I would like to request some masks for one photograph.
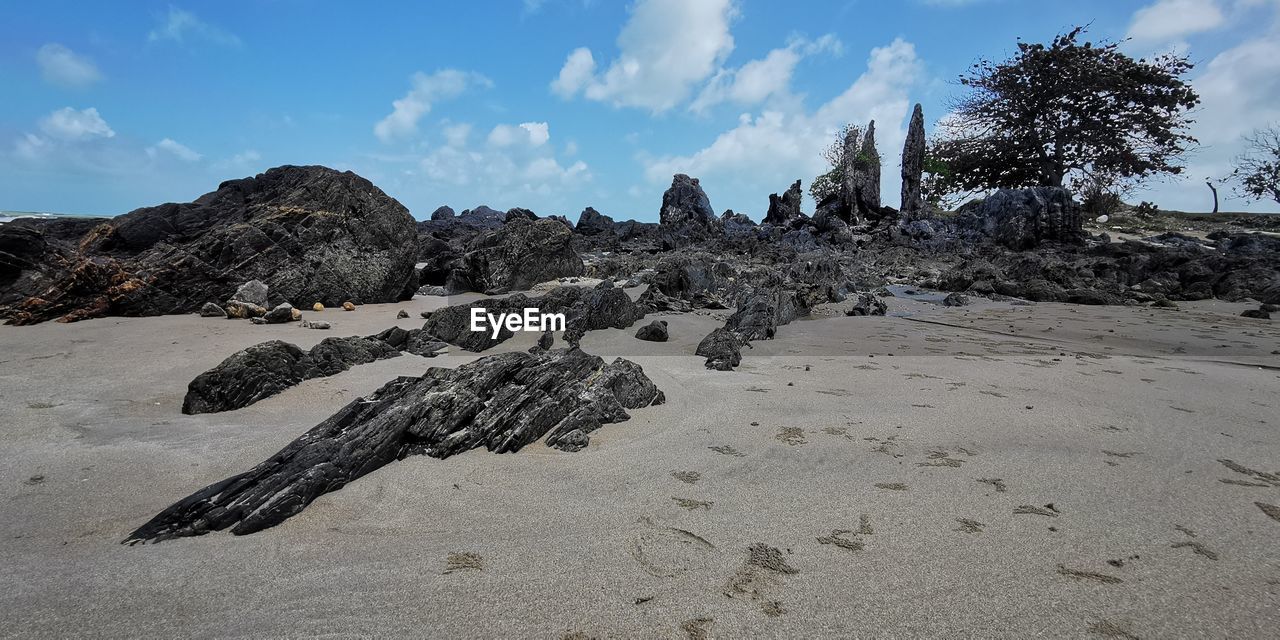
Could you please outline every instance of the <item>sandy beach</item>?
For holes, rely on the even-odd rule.
[[[457,350],[429,360],[408,354],[311,381],[238,411],[185,417],[178,411],[189,380],[237,350],[274,337],[307,347],[330,335],[367,335],[390,326],[419,327],[418,312],[460,300],[420,296],[409,302],[314,314],[334,324],[329,332],[181,315],[0,328],[0,442],[0,636],[195,637],[403,636],[568,638],[889,637],[1267,637],[1280,622],[1280,523],[1254,503],[1280,504],[1280,486],[1263,478],[1277,472],[1276,391],[1280,386],[1280,332],[1269,322],[1237,317],[1244,304],[1184,302],[1179,310],[981,301],[958,309],[891,297],[889,317],[853,317],[821,313],[782,328],[776,340],[755,342],[735,372],[708,372],[693,351],[699,339],[724,320],[713,312],[667,315],[672,341],[642,344],[627,330],[591,331],[581,343],[589,353],[634,359],[666,394],[667,404],[632,411],[632,420],[603,427],[581,453],[564,453],[537,444],[507,456],[476,450],[444,460],[409,456],[323,497],[282,525],[247,537],[221,533],[138,546],[120,545],[130,531],[191,491],[252,467],[350,401],[394,378],[477,358]],[[537,336],[523,333],[495,350],[524,350]]]

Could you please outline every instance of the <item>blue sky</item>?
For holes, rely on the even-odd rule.
[[[1122,39],[1132,54],[1185,50],[1197,64],[1192,81],[1205,99],[1194,131],[1204,146],[1191,156],[1187,179],[1162,182],[1131,199],[1152,199],[1165,208],[1208,210],[1205,176],[1226,176],[1243,134],[1280,119],[1280,3],[1275,0],[1179,0],[1042,2],[1030,0],[949,0],[770,2],[762,0],[520,0],[479,3],[413,2],[346,3],[297,0],[88,3],[84,2],[5,2],[0,12],[0,209],[114,214],[166,201],[187,201],[215,188],[218,182],[284,164],[319,164],[358,171],[424,218],[438,205],[521,207],[574,218],[588,204],[616,218],[656,219],[662,192],[676,171],[699,176],[714,206],[762,218],[769,194],[824,170],[818,153],[841,123],[874,120],[886,166],[883,192],[897,194],[896,168],[910,106],[921,101],[929,124],[945,115],[957,75],[979,57],[1005,57],[1017,39],[1046,40],[1075,24],[1092,23],[1093,38]],[[1224,209],[1276,210],[1277,206],[1228,199]]]

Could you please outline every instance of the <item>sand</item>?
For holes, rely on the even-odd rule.
[[[738,372],[711,372],[692,353],[700,338],[723,321],[723,312],[669,316],[671,343],[641,343],[632,329],[591,332],[581,343],[592,354],[633,358],[666,393],[668,404],[634,411],[632,421],[603,427],[581,453],[564,453],[536,445],[506,456],[477,450],[443,461],[418,456],[399,461],[322,498],[281,526],[242,538],[223,533],[130,548],[119,543],[130,531],[179,498],[256,464],[351,400],[393,378],[477,358],[456,352],[430,359],[407,355],[304,384],[240,411],[187,417],[178,412],[188,381],[238,349],[275,337],[307,347],[328,335],[367,335],[394,324],[418,327],[417,312],[457,299],[419,298],[412,302],[306,315],[334,323],[330,332],[178,316],[0,328],[0,634],[9,637],[239,637],[338,636],[723,638],[736,637],[1273,637],[1280,619],[1280,524],[1258,504],[1280,505],[1280,488],[1247,471],[1280,472],[1277,402],[1280,332],[1273,323],[1236,317],[1245,304],[1185,303],[1177,310],[989,302],[951,310],[922,300],[890,299],[890,318],[847,318],[826,308],[746,350]],[[525,349],[537,336],[522,334],[499,349]]]

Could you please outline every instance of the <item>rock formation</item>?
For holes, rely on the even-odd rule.
[[[270,286],[275,302],[335,304],[347,299],[369,302],[393,302],[402,296],[413,275],[417,246],[413,220],[403,206],[359,175],[320,167],[283,166],[253,177],[223,182],[217,190],[189,203],[145,208],[90,226],[81,221],[24,220],[0,226],[0,251],[19,242],[29,245],[8,260],[0,255],[0,315],[19,325],[54,319],[69,321],[105,316],[143,316],[197,311],[205,302],[227,300],[239,284],[255,278]]]
[[[449,220],[454,219],[456,215],[454,210],[450,206],[445,205],[439,207],[435,210],[434,210],[430,216],[430,220],[434,221]]]
[[[923,210],[922,181],[926,149],[926,141],[924,127],[924,119],[921,105],[917,103],[913,110],[901,158],[901,197],[900,212],[908,217]]]
[[[668,339],[668,325],[667,321],[659,320],[655,320],[650,323],[641,327],[635,334],[636,338],[644,341],[659,342],[666,342]]]
[[[705,337],[696,348],[695,355],[706,357],[705,367],[709,369],[724,371],[730,371],[740,364],[741,358],[740,349],[741,341],[731,330],[721,327],[714,330]]]
[[[498,229],[481,235],[470,244],[461,269],[450,275],[451,290],[498,291],[527,289],[538,283],[563,277],[580,276],[584,271],[583,261],[572,247],[572,232],[562,224],[553,220],[541,220],[531,221],[517,216]]]
[[[1034,248],[1046,241],[1081,245],[1086,237],[1082,229],[1083,217],[1080,207],[1066,190],[1058,187],[1034,187],[1023,189],[1001,189],[984,200],[962,209],[957,221],[961,228],[978,231],[1007,248],[1019,251]]]
[[[781,196],[772,193],[769,197],[769,206],[763,223],[786,227],[791,225],[793,221],[801,220],[803,216],[801,212],[801,204],[803,197],[800,180],[796,180]]]
[[[682,174],[675,174],[671,187],[664,193],[660,213],[660,223],[663,227],[675,230],[709,230],[717,220],[708,198],[700,186],[698,179]]]
[[[422,377],[399,377],[368,396],[354,401],[253,469],[206,487],[169,507],[128,536],[127,543],[160,541],[228,529],[238,535],[253,533],[277,525],[306,508],[312,501],[400,458],[421,454],[442,459],[480,446],[496,453],[513,452],[542,438],[553,447],[563,441],[570,450],[586,443],[587,435],[603,425],[629,420],[627,411],[665,402],[663,395],[636,364],[620,358],[607,365],[601,358],[574,349],[533,354],[516,352],[489,356],[453,369],[431,368]]]
[[[611,234],[615,232],[615,225],[614,221],[611,217],[601,214],[592,207],[586,207],[581,213],[577,224],[574,228],[575,233],[582,235],[591,236],[606,234]]]
[[[859,138],[857,129],[851,129],[844,142],[843,161],[843,181],[841,191],[841,198],[843,205],[849,212],[850,220],[862,220],[879,215],[880,204],[880,166],[881,160],[875,145],[874,134],[874,120],[868,126],[863,136]]]

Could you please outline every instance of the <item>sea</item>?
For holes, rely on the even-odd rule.
[[[113,216],[98,215],[96,214],[78,214],[51,212],[8,211],[6,210],[0,210],[0,225],[21,218],[40,218],[49,219],[62,217],[83,218],[108,218]]]

